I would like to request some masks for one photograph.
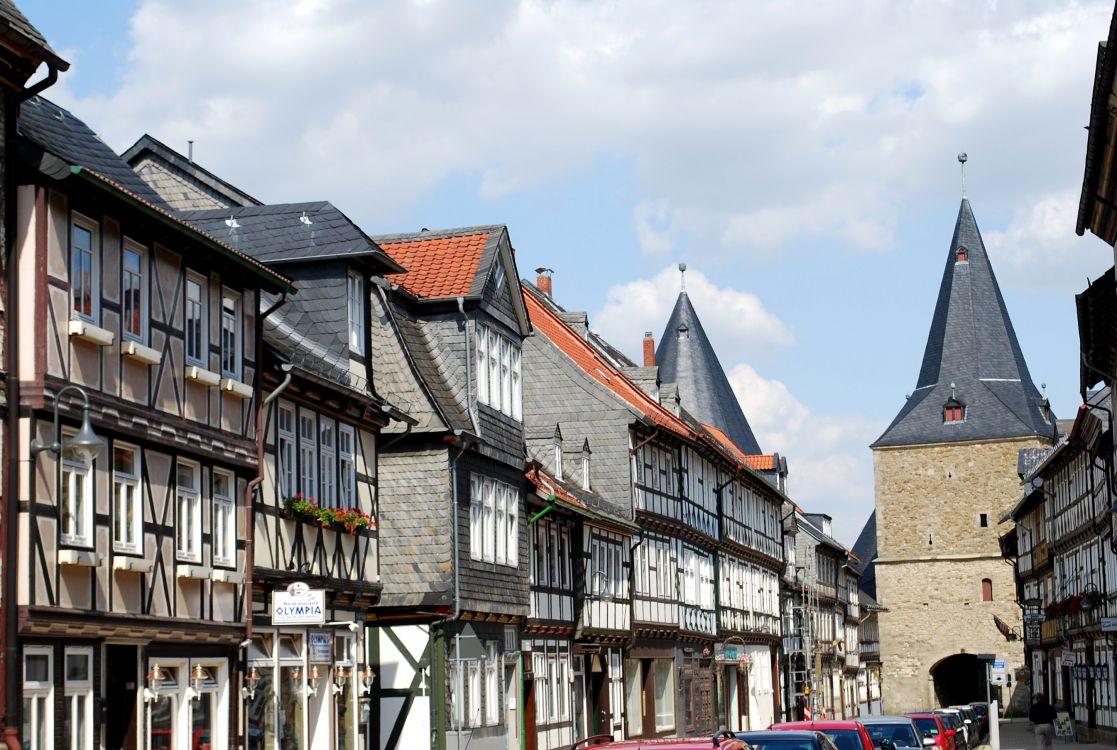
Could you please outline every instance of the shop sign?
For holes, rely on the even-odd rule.
[[[333,634],[328,631],[311,631],[308,635],[308,643],[309,661],[313,663],[328,663],[332,661],[332,656]]]
[[[1041,638],[1041,626],[1036,623],[1029,623],[1025,625],[1025,639],[1030,642],[1038,642]]]
[[[292,584],[285,590],[277,590],[272,593],[271,619],[273,625],[321,625],[325,623],[325,589],[309,589],[305,583],[297,582]]]
[[[1062,653],[1061,660],[1061,664],[1064,666],[1074,666],[1076,662],[1076,658],[1074,652],[1068,651]]]
[[[741,658],[746,656],[745,647],[743,644],[729,643],[716,643],[714,647],[714,658],[716,662],[723,663],[738,663]]]
[[[1100,628],[1102,632],[1117,632],[1117,617],[1100,617]]]
[[[1080,665],[1072,667],[1071,672],[1075,678],[1085,679],[1089,678],[1103,680],[1108,679],[1108,672],[1107,665]]]

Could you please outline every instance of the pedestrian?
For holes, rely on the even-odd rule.
[[[1054,721],[1056,717],[1056,710],[1046,699],[1044,693],[1036,693],[1033,697],[1033,701],[1029,714],[1029,719],[1033,725],[1036,738],[1036,750],[1051,750],[1054,733]]]

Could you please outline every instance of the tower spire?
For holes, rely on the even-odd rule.
[[[964,152],[957,154],[957,158],[961,166],[961,188],[962,198],[966,200],[967,196],[965,178],[965,165],[968,160],[968,155]]]

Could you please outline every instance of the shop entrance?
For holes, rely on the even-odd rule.
[[[107,750],[137,750],[136,698],[139,672],[137,647],[132,645],[107,645],[104,656],[106,695],[113,696],[111,708],[105,716],[105,740]]]

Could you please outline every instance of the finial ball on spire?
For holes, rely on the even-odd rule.
[[[959,162],[964,164],[968,159],[968,155],[964,152],[957,154],[957,158]]]
[[[679,263],[678,266],[679,271],[685,273],[686,269],[687,271],[687,266],[685,262],[681,263]]]

